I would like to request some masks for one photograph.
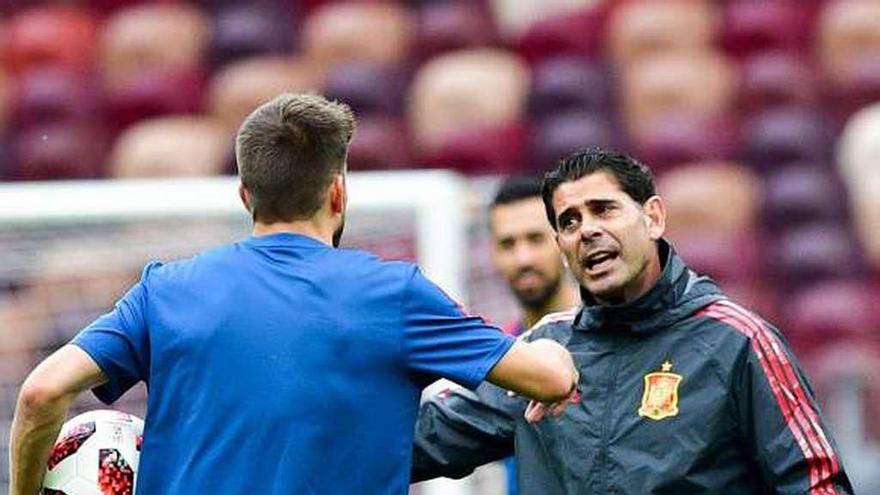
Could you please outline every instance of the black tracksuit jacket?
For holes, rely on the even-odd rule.
[[[480,465],[515,454],[518,462],[518,482],[522,495],[626,494],[639,495],[853,494],[852,488],[811,388],[780,333],[767,322],[729,301],[712,281],[691,271],[664,240],[659,246],[664,266],[660,280],[649,292],[631,303],[618,306],[595,306],[584,293],[586,304],[579,310],[549,316],[526,335],[525,339],[551,338],[566,345],[580,371],[579,395],[560,418],[529,425],[523,418],[526,401],[486,382],[475,391],[457,390],[433,396],[422,405],[416,430],[413,463],[413,482],[440,476],[462,477]]]

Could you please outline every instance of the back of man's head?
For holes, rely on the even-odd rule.
[[[262,105],[250,114],[241,125],[236,138],[236,156],[240,178],[249,195],[252,216],[257,221],[267,224],[309,219],[321,208],[328,187],[336,174],[344,173],[348,146],[355,128],[355,120],[351,109],[345,104],[328,100],[318,95],[285,93]]]

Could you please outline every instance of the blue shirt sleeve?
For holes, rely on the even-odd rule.
[[[99,317],[76,335],[71,343],[79,347],[89,354],[108,378],[108,382],[94,389],[93,392],[98,399],[107,404],[114,402],[129,389],[140,381],[147,379],[150,362],[148,328],[146,317],[147,281],[151,270],[161,264],[157,262],[152,262],[145,267],[140,281],[131,288],[116,304],[113,310]]]
[[[482,318],[465,314],[458,304],[427,278],[416,267],[405,289],[403,312],[404,351],[408,369],[413,372],[446,378],[472,389],[476,388],[500,359],[514,343],[514,339],[506,335],[499,329],[486,323]]]

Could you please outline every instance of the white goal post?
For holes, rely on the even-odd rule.
[[[212,177],[210,178],[176,179],[89,180],[64,182],[0,183],[0,227],[10,228],[19,225],[49,225],[67,223],[83,223],[119,220],[156,219],[197,216],[239,216],[246,220],[246,213],[238,198],[236,177]],[[457,299],[464,300],[466,296],[463,258],[467,248],[467,188],[466,181],[455,173],[441,170],[391,172],[354,172],[348,174],[349,198],[349,211],[354,213],[410,210],[416,215],[417,261],[427,275]]]

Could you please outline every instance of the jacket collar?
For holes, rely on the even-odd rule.
[[[662,268],[661,275],[653,287],[647,292],[633,301],[617,305],[599,304],[582,286],[581,294],[584,305],[574,323],[574,329],[583,331],[608,330],[618,330],[636,332],[652,332],[666,327],[688,316],[698,309],[723,297],[716,285],[708,278],[699,276],[689,269],[667,240],[662,239],[657,242]]]

